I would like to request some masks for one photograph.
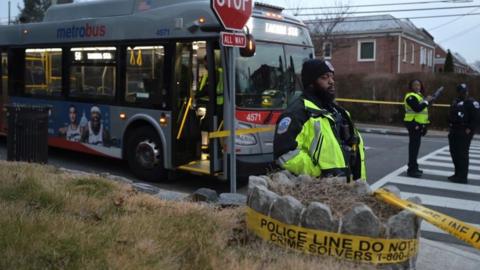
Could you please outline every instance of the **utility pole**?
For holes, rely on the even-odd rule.
[[[9,0],[8,3],[8,25],[10,25],[11,21],[11,1]]]

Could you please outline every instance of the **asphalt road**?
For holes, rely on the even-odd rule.
[[[371,184],[393,171],[405,165],[407,161],[408,145],[408,138],[404,136],[400,136],[373,134],[363,134],[367,150],[367,166],[368,182]],[[88,155],[55,148],[49,148],[49,163],[50,165],[89,172],[98,173],[106,172],[115,175],[126,177],[135,181],[135,177],[131,173],[128,168],[128,164],[124,161]],[[192,192],[201,187],[206,187],[214,189],[220,192],[227,192],[229,189],[228,183],[211,178],[185,174],[180,174],[172,181],[161,183],[153,183],[157,186],[164,189],[182,192]],[[427,154],[448,144],[447,139],[439,138],[423,138],[419,157]],[[0,159],[6,160],[6,138],[0,138]],[[245,191],[245,183],[238,184],[240,192]]]
[[[374,183],[391,172],[399,168],[408,163],[408,137],[406,136],[370,134],[364,134],[363,135],[365,141],[366,151],[367,176],[369,184],[373,184]],[[419,156],[419,158],[431,152],[449,144],[447,138],[434,138],[426,136],[422,138]]]

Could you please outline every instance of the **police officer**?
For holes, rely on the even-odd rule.
[[[306,61],[303,65],[301,75],[304,88],[303,93],[298,99],[294,101],[280,117],[277,123],[274,140],[274,157],[279,166],[297,175],[306,174],[315,177],[320,177],[344,176],[350,179],[366,179],[363,141],[352,121],[348,112],[334,103],[335,95],[334,68],[328,61],[315,59]]]
[[[450,107],[449,120],[449,140],[450,152],[455,168],[455,174],[447,178],[451,181],[459,183],[467,183],[468,168],[469,162],[469,149],[475,130],[476,121],[480,107],[479,103],[472,98],[468,97],[468,89],[466,84],[463,83],[457,86],[457,98],[455,99]]]
[[[419,168],[417,161],[421,141],[421,137],[425,135],[427,130],[427,126],[430,122],[428,116],[428,106],[431,105],[432,97],[423,98],[424,87],[423,84],[420,80],[412,80],[409,84],[409,91],[405,96],[404,101],[405,113],[404,122],[407,128],[409,136],[409,155],[407,175],[411,177],[421,177],[423,173]]]

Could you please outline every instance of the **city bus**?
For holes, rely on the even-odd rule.
[[[166,179],[170,172],[183,171],[225,178],[227,151],[222,137],[212,135],[223,130],[231,124],[223,122],[223,112],[228,111],[223,83],[227,73],[235,69],[236,119],[235,129],[253,129],[273,127],[282,111],[301,91],[300,68],[305,60],[313,57],[313,46],[307,29],[301,21],[283,14],[281,8],[265,4],[255,3],[252,17],[244,29],[249,41],[247,48],[235,50],[236,67],[226,66],[225,50],[220,41],[221,25],[211,9],[209,0],[93,0],[53,5],[47,9],[43,22],[0,26],[1,82],[1,104],[30,104],[50,106],[48,133],[50,146],[102,156],[127,160],[132,172],[139,178],[150,181]],[[251,172],[255,169],[265,169],[273,160],[273,129],[271,131],[237,135],[235,140],[238,171]],[[5,114],[2,109],[0,128],[6,134]]]

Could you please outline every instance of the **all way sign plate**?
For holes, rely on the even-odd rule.
[[[234,47],[238,47],[245,48],[246,46],[246,37],[244,34],[238,33],[221,32],[221,36],[222,44],[223,46]]]

